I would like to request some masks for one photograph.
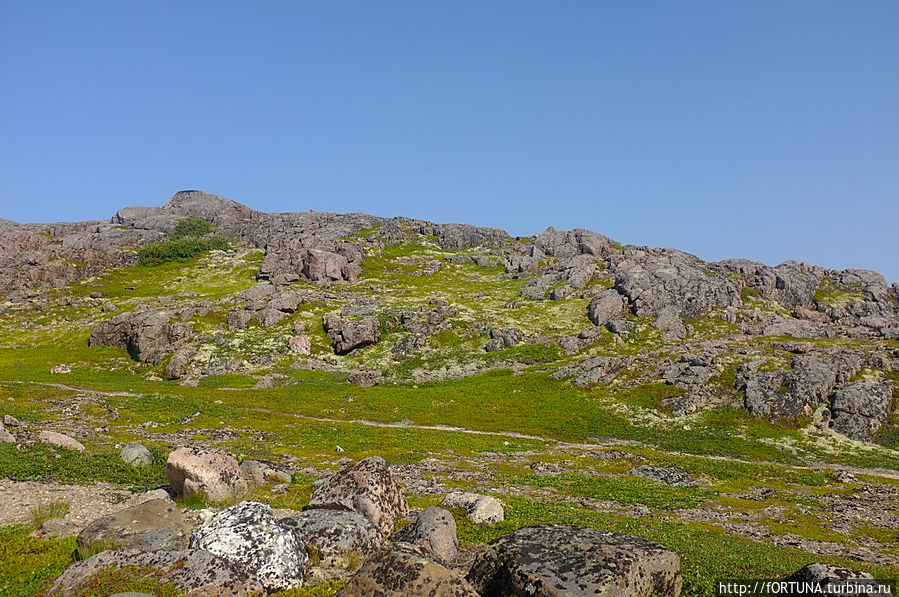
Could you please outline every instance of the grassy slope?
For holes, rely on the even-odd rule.
[[[187,304],[202,298],[215,302],[252,285],[261,254],[213,255],[184,263],[116,270],[72,288],[77,297],[101,290],[107,296],[92,306],[53,306],[42,312],[10,310],[0,313],[0,414],[11,414],[28,423],[50,419],[77,430],[106,425],[110,431],[82,437],[89,449],[85,454],[64,453],[47,448],[0,446],[0,475],[18,479],[52,477],[64,482],[112,481],[135,489],[163,482],[162,459],[173,433],[187,431],[199,441],[223,446],[242,458],[289,458],[326,467],[336,467],[336,446],[352,459],[380,453],[393,463],[417,462],[430,456],[452,463],[457,470],[477,470],[482,476],[465,482],[443,472],[433,473],[437,482],[497,494],[507,505],[507,521],[497,526],[474,525],[458,516],[462,541],[485,541],[519,526],[541,522],[565,522],[644,535],[675,550],[683,557],[687,595],[711,595],[711,579],[720,576],[779,576],[811,561],[842,561],[726,534],[719,525],[680,520],[677,509],[701,506],[752,512],[773,504],[788,512],[786,520],[763,520],[771,532],[839,542],[852,539],[833,531],[817,497],[852,490],[828,480],[826,463],[899,468],[896,450],[837,441],[831,436],[758,421],[742,411],[712,410],[681,419],[668,419],[658,409],[670,386],[580,388],[549,377],[540,362],[563,364],[572,358],[536,347],[483,354],[484,331],[474,323],[567,335],[588,327],[585,300],[522,302],[521,309],[504,309],[505,303],[518,297],[525,280],[505,280],[499,268],[444,263],[434,276],[418,275],[426,261],[440,261],[448,254],[423,237],[417,243],[370,254],[360,284],[332,288],[338,299],[306,305],[278,326],[233,332],[220,326],[229,305],[217,305],[194,325],[221,343],[210,342],[223,356],[281,351],[296,320],[305,321],[315,352],[345,366],[371,365],[418,381],[364,388],[346,383],[346,374],[296,371],[285,357],[251,375],[210,376],[194,388],[159,380],[159,366],[134,363],[119,349],[86,347],[89,331],[97,321],[166,295]],[[421,355],[402,360],[389,350],[403,333],[388,330],[380,344],[351,357],[333,357],[321,327],[321,315],[335,311],[375,286],[383,309],[428,308],[430,298],[448,298],[460,313]],[[13,568],[0,568],[0,593],[25,594],[64,567],[66,543],[26,539],[21,528],[2,530],[19,559]],[[677,466],[703,480],[697,488],[668,488],[626,474],[639,457],[660,466]],[[623,347],[605,335],[589,355],[664,349],[656,331],[637,319],[638,331]],[[158,454],[154,466],[137,474],[118,463],[113,444],[139,438]],[[455,367],[461,361],[473,366],[513,367],[445,381],[421,381],[424,371]],[[558,442],[612,444],[634,457],[604,461],[588,450]],[[308,479],[297,479],[288,497],[259,496],[282,506],[299,507],[308,497]],[[582,501],[607,500],[621,506],[644,505],[650,514],[637,516],[598,511]],[[758,484],[778,490],[776,498],[752,503],[731,496]],[[717,317],[692,322],[699,332],[711,336],[728,332]],[[81,413],[71,421],[59,421],[60,406],[77,398]],[[533,473],[534,463],[560,464],[566,472],[550,476]],[[261,374],[275,375],[274,388],[252,389]],[[73,367],[70,375],[50,376],[49,369],[62,361]],[[855,532],[895,540],[895,532],[859,528]],[[410,496],[419,508],[439,502],[439,496]],[[483,433],[418,428],[444,425]],[[135,426],[151,421],[160,425],[138,433]],[[116,303],[118,311],[100,311],[106,300]],[[878,569],[880,575],[897,576],[897,569]],[[196,411],[203,413],[186,424],[179,422]],[[232,432],[227,439],[213,439],[226,429]],[[397,424],[385,428],[357,421]]]

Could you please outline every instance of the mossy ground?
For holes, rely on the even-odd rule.
[[[679,390],[669,385],[625,377],[624,382],[583,388],[549,374],[583,356],[663,354],[668,348],[647,319],[631,317],[636,331],[621,343],[603,329],[595,344],[577,355],[564,355],[553,342],[537,342],[487,354],[483,349],[490,328],[515,327],[532,337],[572,335],[592,326],[586,316],[587,299],[524,301],[519,298],[526,279],[508,277],[501,268],[446,261],[450,255],[425,236],[410,244],[369,250],[360,282],[329,288],[335,299],[309,302],[276,326],[230,330],[223,324],[234,294],[253,285],[262,254],[258,251],[212,252],[186,262],[118,269],[70,288],[77,305],[5,306],[0,312],[0,413],[17,417],[28,435],[47,423],[84,441],[88,451],[75,453],[29,444],[22,449],[0,444],[0,477],[88,484],[103,480],[140,490],[163,484],[165,453],[184,438],[227,449],[240,458],[260,458],[334,470],[340,459],[382,455],[392,464],[416,464],[431,458],[445,465],[428,476],[442,488],[459,487],[494,494],[506,504],[506,520],[498,525],[476,525],[457,515],[462,542],[483,542],[520,526],[549,521],[639,534],[676,550],[683,558],[686,595],[713,595],[712,580],[723,576],[778,577],[813,561],[829,561],[895,578],[896,567],[874,567],[779,545],[772,538],[790,536],[839,544],[877,544],[887,553],[895,531],[864,523],[850,532],[836,528],[826,500],[857,491],[860,485],[833,482],[828,474],[837,465],[872,469],[858,482],[875,486],[896,484],[899,453],[890,447],[845,441],[830,433],[757,420],[741,409],[711,408],[680,419],[667,416],[661,404]],[[122,349],[86,346],[90,330],[99,321],[142,304],[193,305],[205,298],[209,311],[191,321],[201,335],[200,358],[247,360],[276,355],[243,371],[202,377],[195,388],[161,379],[162,364],[134,363]],[[381,343],[352,356],[333,356],[320,319],[368,295],[376,295],[381,311],[429,309],[432,298],[448,299],[458,312],[418,353],[402,357],[391,350],[407,332],[386,328]],[[31,539],[24,528],[0,528],[0,543],[11,564],[0,564],[0,594],[27,595],[71,563],[72,542]],[[738,364],[761,354],[784,367],[790,357],[768,339],[745,342],[749,353],[726,360],[710,383],[732,393]],[[334,372],[296,369],[285,345],[297,322],[303,323],[313,345],[312,358],[333,365]],[[629,474],[639,464],[681,468],[695,479],[690,487],[668,487]],[[308,501],[310,477],[296,475],[286,496],[261,491],[253,497],[280,507],[300,508]],[[733,533],[723,521],[689,519],[693,510],[720,512],[726,520],[749,517],[769,534],[768,541]],[[118,461],[116,445],[139,440],[154,451],[153,465],[136,471]],[[699,338],[722,339],[735,330],[714,313],[691,322]],[[347,372],[362,365],[387,371],[386,383],[369,389],[347,383]],[[415,508],[439,503],[443,492],[408,495]],[[291,597],[334,594],[336,586],[290,592]],[[72,367],[68,375],[50,375],[50,369],[61,362]],[[753,487],[770,489],[770,497],[752,497]],[[601,452],[613,448],[626,455],[607,459]],[[321,293],[314,285],[298,283],[293,288]],[[83,299],[100,291],[103,298]],[[505,308],[518,299],[519,309]]]

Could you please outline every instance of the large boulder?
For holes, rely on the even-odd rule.
[[[480,594],[498,597],[584,597],[598,595],[610,597],[677,597],[682,585],[679,555],[643,538],[592,529],[557,525],[543,525],[523,528],[496,539],[476,558],[467,578]]]
[[[409,508],[400,488],[393,479],[384,460],[379,457],[370,457],[356,463],[329,477],[316,488],[310,498],[308,507],[354,511],[368,518],[383,534],[388,535],[392,530],[396,522],[409,516]]]
[[[300,544],[305,546],[308,551],[315,554],[315,560],[309,563],[311,576],[317,580],[332,578],[344,578],[360,566],[366,557],[378,551],[384,543],[384,536],[371,521],[360,514],[350,511],[319,509],[309,509],[280,519],[280,523],[294,532]]]
[[[258,594],[264,587],[227,561],[204,550],[161,551],[147,552],[136,550],[104,551],[73,565],[60,575],[48,591],[49,595],[63,597],[77,597],[84,594],[94,578],[105,571],[126,566],[139,570],[149,579],[155,579],[162,583],[171,582],[179,592],[188,597],[245,597]]]
[[[624,312],[626,304],[626,299],[613,289],[607,289],[594,297],[588,305],[588,318],[597,326],[604,326],[609,322],[619,318]]]
[[[95,327],[89,338],[89,346],[116,346],[126,349],[133,360],[158,364],[165,355],[176,351],[193,333],[193,326],[187,322],[172,322],[170,313],[162,311],[148,311],[139,313],[130,312],[117,315]]]
[[[888,419],[893,396],[893,387],[888,379],[862,380],[848,383],[838,388],[833,394],[831,411],[834,430],[850,438],[863,441],[871,441],[878,430]]]
[[[154,499],[107,515],[95,520],[82,530],[77,539],[77,544],[82,554],[91,553],[99,549],[135,549],[143,551],[169,550],[174,551],[187,548],[191,528],[174,502],[168,499]]]
[[[871,574],[847,569],[830,564],[818,563],[811,563],[783,579],[787,583],[799,583],[794,592],[781,594],[791,597],[810,593],[804,590],[810,583],[820,588],[822,595],[832,591],[835,594],[866,594],[863,590],[858,589],[852,593],[837,590],[839,586],[844,588],[848,585],[855,587],[875,587],[879,585]]]
[[[470,492],[456,491],[446,495],[440,505],[446,508],[460,508],[466,510],[470,519],[474,522],[481,523],[493,524],[504,520],[504,510],[502,504],[494,497]]]
[[[323,319],[324,330],[332,341],[332,346],[336,354],[345,354],[354,350],[374,344],[380,339],[380,323],[376,317],[366,317],[359,320],[352,320],[333,315],[326,315]]]
[[[391,540],[404,542],[416,545],[421,548],[440,563],[449,564],[458,558],[458,549],[457,526],[452,513],[442,508],[432,506],[423,511],[414,521],[393,535]]]
[[[194,493],[204,493],[209,500],[220,501],[246,494],[248,486],[235,459],[223,450],[192,447],[181,447],[169,454],[166,466],[166,475],[175,495],[186,495]]]
[[[285,590],[294,586],[302,585],[305,566],[308,558],[306,550],[299,542],[292,531],[278,522],[270,506],[257,502],[243,502],[220,512],[208,522],[196,529],[190,539],[190,549],[202,549],[222,558],[257,581],[269,591]]]
[[[364,565],[336,595],[340,597],[478,597],[478,593],[458,573],[435,562],[421,549],[406,543],[397,543],[392,550],[384,552]]]
[[[344,280],[353,281],[358,277],[357,271],[349,266],[348,260],[345,256],[332,252],[315,249],[309,249],[306,254],[303,265],[302,272],[309,280],[320,282],[324,282]]]

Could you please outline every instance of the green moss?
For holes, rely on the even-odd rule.
[[[0,527],[0,594],[9,597],[26,597],[34,594],[40,587],[53,580],[67,568],[74,563],[75,537],[46,540],[29,537],[34,528],[20,525],[14,526]]]
[[[864,301],[864,292],[858,288],[853,288],[847,289],[836,286],[830,278],[824,277],[818,287],[813,296],[814,301],[821,304],[834,307],[843,307],[855,302]]]

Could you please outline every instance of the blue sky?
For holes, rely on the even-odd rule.
[[[514,234],[534,234],[547,226],[592,228],[622,242],[681,248],[710,260],[740,256],[776,264],[789,258],[829,266],[875,269],[899,281],[899,6],[895,0],[747,0],[507,2],[321,1],[5,1],[0,4],[0,217],[20,221],[102,219],[124,205],[159,205],[179,189],[206,189],[265,211],[355,211],[502,227]]]

